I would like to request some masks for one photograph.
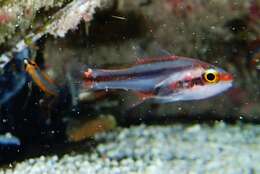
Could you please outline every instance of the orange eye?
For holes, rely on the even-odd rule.
[[[217,71],[213,69],[208,69],[208,71],[207,69],[203,75],[204,78],[206,82],[211,83],[217,83],[219,80],[219,75]]]

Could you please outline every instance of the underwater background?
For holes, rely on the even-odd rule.
[[[0,169],[0,173],[87,173],[114,174],[129,173],[133,174],[154,173],[244,173],[255,174],[260,173],[260,79],[260,0],[41,0],[0,0]],[[79,77],[82,69],[94,68],[98,69],[126,67],[143,58],[162,57],[167,55],[174,55],[201,60],[221,68],[233,75],[234,81],[232,88],[216,96],[201,100],[181,101],[165,104],[144,102],[132,108],[133,104],[139,103],[136,93],[122,90],[96,91],[82,87],[85,81]]]

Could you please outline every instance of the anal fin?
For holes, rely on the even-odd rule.
[[[137,92],[136,94],[139,100],[142,101],[146,100],[154,96],[155,95],[151,92]]]

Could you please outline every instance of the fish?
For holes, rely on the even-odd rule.
[[[0,74],[0,105],[4,104],[7,102],[19,93],[19,92],[24,86],[27,80],[26,75],[26,73],[21,70],[21,61],[16,59],[12,59],[14,60],[8,62],[3,68]]]
[[[30,53],[30,52],[29,48],[25,48],[18,52],[14,52],[11,60],[6,54],[2,54],[0,57],[0,105],[8,103],[11,100],[22,90],[28,80],[28,76],[26,72],[24,72],[24,67],[23,60],[28,57],[29,57]]]
[[[26,82],[26,74],[22,72],[17,73],[13,73],[9,72],[0,76],[0,105],[4,104],[5,103],[14,97],[23,87]]]
[[[149,101],[160,104],[181,101],[202,100],[217,95],[227,90],[233,86],[233,78],[232,74],[227,72],[223,69],[197,59],[172,55],[170,56],[164,56],[152,58],[145,58],[139,59],[133,64],[127,67],[115,69],[106,69],[86,68],[83,72],[83,87],[95,91],[106,90],[104,91],[115,90],[120,90],[131,91],[137,94],[141,102],[145,101]]]
[[[20,139],[8,132],[9,133],[2,134],[4,135],[0,134],[0,146],[20,146],[21,144],[21,143]]]
[[[71,142],[78,142],[83,140],[89,138],[93,137],[95,134],[103,132],[114,129],[117,125],[116,119],[113,116],[109,115],[107,116],[100,116],[96,118],[89,120],[80,120],[80,123],[76,124],[76,126],[70,126],[67,131],[68,140]]]
[[[25,71],[30,75],[33,80],[42,91],[48,95],[53,96],[57,96],[59,93],[59,89],[54,83],[48,76],[48,75],[41,70],[37,64],[33,60],[25,59],[24,58],[25,70]]]

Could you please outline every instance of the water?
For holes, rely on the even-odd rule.
[[[260,19],[258,10],[260,6],[258,0],[237,1],[201,0],[193,1],[189,0],[183,1],[168,0],[148,1],[139,0],[135,1],[125,0],[108,2],[101,0],[105,5],[99,7],[98,0],[88,0],[93,4],[81,15],[70,15],[72,11],[90,5],[81,0],[76,0],[67,6],[62,0],[58,2],[65,5],[63,11],[57,2],[49,3],[12,4],[11,8],[16,12],[0,10],[0,51],[12,59],[11,64],[5,59],[1,66],[0,98],[0,135],[7,134],[17,138],[15,142],[7,138],[0,141],[2,172],[12,173],[25,171],[31,173],[51,173],[55,171],[79,173],[155,173],[168,173],[181,171],[199,173],[259,173],[260,169],[256,162],[260,160],[259,147],[260,98],[259,85],[259,56],[260,42],[259,23]],[[196,58],[220,67],[234,75],[234,88],[209,99],[168,104],[154,104],[145,102],[135,107],[131,107],[138,102],[135,93],[130,91],[109,90],[94,92],[87,90],[82,79],[82,67],[95,68],[112,68],[125,67],[135,62],[137,58],[162,56],[169,54]],[[43,78],[48,77],[46,82],[54,84],[61,90],[57,96],[47,95],[41,87],[40,83],[32,79],[25,69],[23,62],[24,57],[35,60],[40,68]],[[19,48],[27,47],[30,51],[23,55]],[[13,0],[0,4],[3,8]],[[15,17],[17,13],[26,13],[26,15],[19,15],[19,19]],[[34,31],[34,35],[28,35],[27,31]],[[34,30],[40,26],[46,26],[40,29]],[[2,36],[8,36],[4,42]],[[100,9],[94,11],[96,5]],[[72,64],[77,66],[69,68]],[[14,31],[11,27],[18,28]]]

